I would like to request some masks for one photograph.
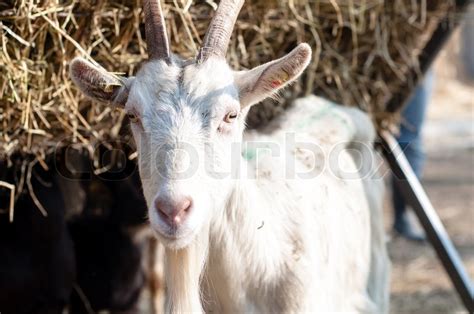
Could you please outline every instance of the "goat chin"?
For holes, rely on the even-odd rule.
[[[193,241],[183,248],[178,249],[174,249],[167,247],[165,251],[165,261],[164,265],[165,269],[167,297],[166,306],[166,313],[203,313],[201,302],[200,282],[207,257],[208,251],[208,232],[201,232]]]
[[[196,237],[195,232],[188,234],[185,236],[176,238],[163,235],[163,234],[156,230],[156,228],[153,228],[155,235],[165,247],[171,251],[178,251],[186,249],[188,246],[192,245],[195,240]]]

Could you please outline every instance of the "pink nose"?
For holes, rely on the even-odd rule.
[[[192,203],[192,199],[189,197],[182,197],[172,200],[170,198],[160,197],[155,198],[155,208],[160,216],[169,226],[176,227],[182,224],[185,220],[190,211]]]

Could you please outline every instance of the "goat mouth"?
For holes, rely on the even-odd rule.
[[[167,230],[161,230],[161,228],[158,228],[154,226],[151,226],[155,233],[156,233],[161,237],[167,240],[168,241],[175,241],[183,239],[188,237],[193,233],[191,232],[183,232],[183,230],[179,230],[179,227],[174,226],[170,226]]]
[[[186,247],[193,241],[194,235],[193,231],[174,233],[164,232],[155,228],[152,228],[158,238],[163,245],[169,249],[173,249],[174,250],[178,249],[182,249]]]

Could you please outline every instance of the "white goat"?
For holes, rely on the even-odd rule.
[[[273,312],[316,312],[339,311],[383,313],[387,311],[388,265],[381,219],[381,183],[363,175],[356,165],[357,159],[374,161],[371,146],[374,132],[369,119],[355,109],[344,109],[331,106],[323,110],[316,97],[297,102],[287,119],[269,126],[265,136],[255,133],[248,135],[265,141],[273,153],[256,159],[250,158],[256,147],[250,145],[244,149],[245,158],[234,147],[242,141],[246,114],[251,106],[272,95],[298,77],[310,62],[311,50],[307,44],[302,44],[284,57],[247,71],[235,72],[226,63],[225,56],[232,29],[244,0],[222,0],[210,25],[196,60],[184,61],[170,53],[159,0],[144,2],[146,36],[150,59],[133,78],[119,78],[80,58],[73,60],[70,67],[72,79],[88,96],[123,107],[128,114],[137,147],[140,173],[152,228],[165,247],[165,266],[168,311],[176,313],[211,311],[216,313]],[[279,156],[273,148],[280,147]]]

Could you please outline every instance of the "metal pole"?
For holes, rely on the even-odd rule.
[[[461,299],[465,307],[470,313],[474,312],[473,301],[473,286],[460,258],[429,199],[407,160],[398,143],[391,133],[387,131],[380,131],[379,136],[381,141],[383,154],[393,172],[397,179],[396,181],[405,200],[413,209],[425,231],[429,240],[433,246]]]

